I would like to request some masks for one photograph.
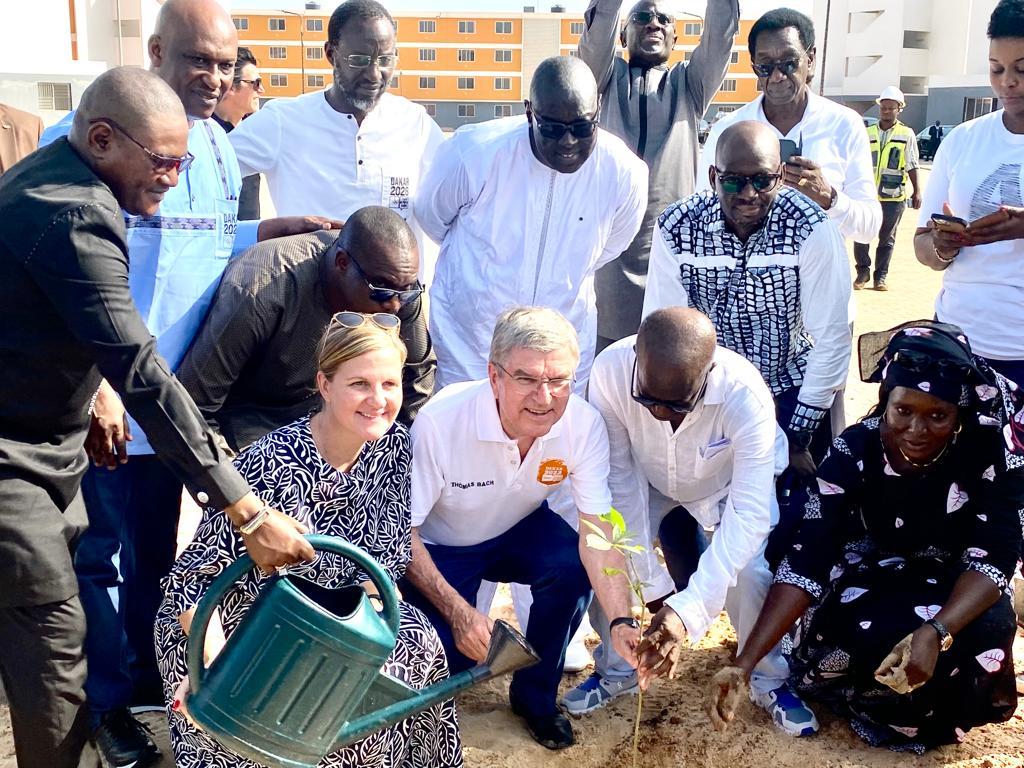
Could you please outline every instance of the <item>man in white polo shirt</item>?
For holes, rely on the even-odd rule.
[[[594,285],[595,272],[627,248],[640,227],[647,206],[648,168],[619,138],[598,128],[599,95],[592,71],[578,58],[557,56],[542,61],[532,79],[526,115],[463,127],[441,148],[416,197],[416,212],[426,232],[441,246],[435,283],[431,288],[430,330],[437,354],[439,386],[485,377],[488,365],[487,352],[496,313],[508,307],[529,304],[549,306],[561,312],[576,328],[582,353],[576,391],[583,392],[596,346],[597,312]]]
[[[740,355],[718,346],[713,324],[703,313],[690,308],[674,307],[650,313],[636,334],[610,346],[596,359],[588,396],[603,417],[608,430],[610,449],[609,483],[613,502],[632,530],[642,531],[648,555],[640,574],[651,586],[646,598],[653,600],[679,589],[665,599],[641,648],[652,646],[656,651],[641,658],[648,662],[658,651],[672,659],[686,638],[698,642],[725,606],[742,647],[756,620],[773,578],[763,557],[770,528],[778,518],[774,479],[789,463],[785,435],[776,423],[774,401],[758,370]],[[819,728],[813,714],[787,686],[788,666],[778,647],[767,655],[751,677],[752,699],[767,710],[780,728],[792,735],[809,735]],[[637,682],[632,662],[624,663],[605,642],[595,654],[596,673],[562,699],[568,711],[579,714],[596,708],[620,693],[635,690]],[[689,515],[714,536],[691,576],[680,550],[689,544],[672,534],[690,529],[674,524],[674,516]],[[658,534],[671,580],[654,557],[652,540]],[[607,622],[592,608],[593,625],[602,633]]]
[[[291,210],[343,219],[358,209],[371,205],[388,207],[405,217],[416,235],[420,253],[420,281],[430,284],[437,249],[418,225],[412,201],[420,181],[444,139],[441,130],[421,105],[387,92],[398,58],[395,21],[384,6],[374,0],[349,0],[336,8],[328,22],[328,40],[323,48],[333,68],[333,84],[325,90],[293,98],[274,99],[244,121],[229,136],[244,176],[260,172],[267,176],[269,190],[278,215],[288,215]]]
[[[639,637],[639,625],[632,616],[629,588],[623,576],[607,576],[604,569],[625,567],[620,555],[587,548],[570,525],[548,508],[547,501],[563,482],[571,480],[571,494],[580,515],[607,529],[597,517],[609,511],[607,435],[600,415],[571,389],[580,355],[576,333],[567,320],[550,308],[524,307],[505,311],[497,320],[491,345],[487,379],[456,384],[442,390],[422,408],[412,428],[412,556],[402,588],[405,598],[427,614],[445,645],[453,673],[485,658],[493,622],[474,606],[482,579],[531,585],[534,601],[525,635],[542,660],[535,666],[515,673],[509,690],[512,707],[538,742],[554,750],[574,744],[571,723],[557,710],[556,699],[565,648],[589,603],[591,586],[610,621],[610,643],[628,665]]]

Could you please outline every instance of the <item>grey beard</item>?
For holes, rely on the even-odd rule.
[[[370,99],[363,98],[349,92],[341,82],[336,80],[336,83],[339,89],[352,106],[359,111],[366,113],[370,112],[376,106],[380,99],[380,93],[376,98]]]

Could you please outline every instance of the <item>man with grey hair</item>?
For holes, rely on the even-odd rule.
[[[79,487],[88,464],[84,448],[93,394],[104,375],[151,434],[156,452],[197,500],[224,511],[240,530],[249,553],[264,570],[314,557],[311,547],[298,535],[302,525],[267,507],[254,495],[204,427],[202,418],[160,354],[130,295],[128,248],[123,214],[152,217],[189,163],[187,118],[177,95],[154,74],[126,66],[102,73],[83,95],[69,135],[34,153],[0,179],[0,206],[6,215],[0,223],[0,367],[6,373],[0,381],[0,672],[9,700],[19,768],[71,768],[78,764],[89,730],[84,700],[86,624],[72,561],[87,519]]]
[[[647,204],[648,167],[618,138],[597,127],[600,101],[594,76],[585,64],[573,57],[552,57],[540,63],[531,82],[525,115],[460,128],[440,150],[417,196],[417,214],[426,232],[441,246],[435,282],[431,289],[431,331],[437,351],[439,385],[484,378],[488,367],[487,353],[496,310],[525,303],[557,308],[573,325],[579,335],[581,351],[577,390],[583,392],[594,354],[598,326],[593,277],[598,268],[618,257],[638,232]]]
[[[497,319],[490,350],[487,379],[447,386],[422,408],[412,428],[412,556],[402,588],[406,599],[427,613],[444,643],[453,673],[485,658],[493,624],[474,604],[482,580],[531,585],[534,599],[525,636],[541,657],[539,664],[514,674],[510,690],[511,704],[537,742],[553,750],[574,744],[572,725],[557,709],[556,696],[566,647],[589,603],[592,586],[610,624],[610,642],[627,663],[634,663],[640,625],[632,618],[629,588],[623,576],[608,576],[605,569],[623,569],[621,555],[588,548],[571,526],[548,507],[548,500],[567,480],[580,518],[607,529],[599,516],[609,512],[611,501],[606,480],[608,461],[608,436],[599,413],[571,391],[579,359],[578,339],[572,325],[553,309],[526,306],[504,311]]]

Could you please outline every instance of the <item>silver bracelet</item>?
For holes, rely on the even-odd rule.
[[[954,255],[950,257],[944,257],[937,248],[933,246],[933,249],[936,259],[943,263],[948,265],[953,262],[958,254],[954,252]]]
[[[264,504],[262,508],[251,518],[238,527],[239,532],[245,536],[251,535],[263,525],[269,517],[270,511],[269,505]]]

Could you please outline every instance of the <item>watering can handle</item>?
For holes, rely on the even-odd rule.
[[[187,644],[187,665],[192,693],[198,692],[206,675],[203,657],[207,629],[213,614],[224,596],[238,580],[252,569],[255,565],[250,556],[245,554],[228,566],[214,581],[199,603],[193,618]],[[322,535],[309,535],[305,537],[315,550],[338,554],[354,562],[364,570],[378,589],[383,606],[381,613],[383,619],[393,634],[397,636],[399,628],[398,597],[392,580],[380,565],[364,550],[340,538]]]

